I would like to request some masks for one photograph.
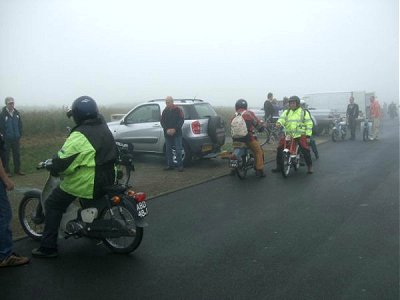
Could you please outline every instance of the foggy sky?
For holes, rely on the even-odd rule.
[[[91,95],[101,106],[116,103],[134,103],[170,95],[176,98],[202,98],[217,106],[231,106],[239,98],[246,98],[253,107],[261,106],[270,90],[278,98],[309,93],[336,91],[360,91],[375,92],[381,102],[399,101],[399,11],[398,0],[277,0],[246,1],[222,0],[183,1],[173,0],[164,1],[38,0],[0,0],[0,104],[8,96],[14,96],[17,107],[27,105],[67,105],[80,95]]]

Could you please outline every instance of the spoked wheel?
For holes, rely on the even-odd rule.
[[[270,141],[271,136],[269,130],[265,130],[261,132],[260,131],[257,135],[257,138],[259,142],[261,147],[262,147],[268,144]]]
[[[281,171],[284,178],[287,178],[289,175],[291,166],[290,155],[285,153],[284,153],[282,157],[282,162]]]
[[[269,144],[276,145],[278,143],[279,139],[279,137],[274,133],[273,132],[270,136],[269,140]]]
[[[104,210],[101,216],[102,219],[109,219],[113,218],[119,222],[124,224],[129,230],[132,234],[132,236],[124,236],[113,238],[107,238],[103,239],[104,244],[114,252],[117,253],[129,253],[135,250],[140,244],[142,240],[143,234],[143,228],[135,226],[134,217],[134,210],[129,203],[125,206],[113,206],[112,208],[108,208]]]
[[[244,157],[241,161],[238,161],[238,165],[236,169],[236,173],[237,175],[240,179],[244,179],[246,176],[247,175],[246,160]]]
[[[43,234],[44,228],[44,216],[42,211],[40,199],[39,197],[25,196],[20,202],[18,214],[20,223],[25,233],[31,238],[38,241],[40,240]]]

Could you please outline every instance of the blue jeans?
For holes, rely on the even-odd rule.
[[[172,136],[165,136],[166,150],[166,155],[167,165],[168,167],[172,167],[174,166],[172,149],[174,145],[175,147],[176,153],[177,167],[179,168],[183,167],[182,156],[182,135],[174,135]]]
[[[4,183],[0,180],[0,260],[4,259],[11,255],[12,251],[12,233],[10,225],[12,218],[12,212],[7,193]]]

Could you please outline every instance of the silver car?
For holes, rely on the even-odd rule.
[[[183,140],[183,161],[186,166],[194,158],[209,158],[216,157],[225,141],[225,126],[224,122],[209,103],[198,99],[174,99],[174,104],[181,108],[184,114],[184,123],[182,128]],[[161,99],[146,102],[138,105],[131,110],[119,121],[113,122],[109,122],[108,125],[116,141],[133,143],[135,152],[154,153],[165,154],[165,140],[160,121],[161,114],[165,107],[165,100]]]

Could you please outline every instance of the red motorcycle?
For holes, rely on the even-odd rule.
[[[282,162],[281,169],[283,177],[288,177],[290,173],[291,168],[293,167],[296,172],[300,166],[300,161],[302,158],[302,154],[301,156],[299,145],[297,141],[292,135],[288,134],[287,135],[285,131],[283,150],[282,151]]]

